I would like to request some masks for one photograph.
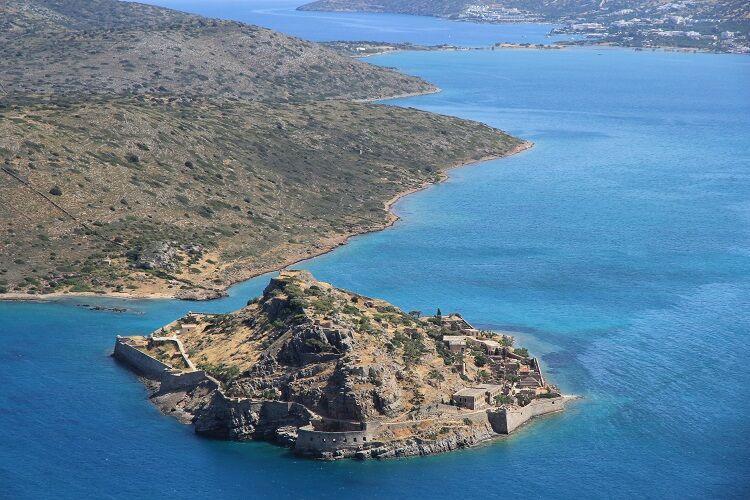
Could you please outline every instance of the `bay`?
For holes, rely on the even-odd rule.
[[[432,457],[379,462],[311,462],[264,443],[229,443],[204,439],[152,407],[139,380],[108,357],[115,334],[145,333],[192,309],[218,312],[236,309],[263,289],[267,276],[234,286],[230,298],[204,303],[71,298],[53,303],[0,303],[0,498],[79,498],[250,497],[371,498],[456,496],[594,498],[658,497],[662,498],[747,497],[750,463],[748,383],[750,270],[750,59],[744,56],[591,49],[403,53],[372,57],[367,60],[426,78],[442,88],[442,93],[388,102],[482,121],[534,142],[536,147],[516,156],[453,170],[447,182],[402,199],[394,208],[402,219],[391,229],[353,239],[348,246],[299,265],[332,284],[389,300],[406,309],[457,311],[480,326],[517,331],[523,343],[540,355],[550,377],[567,392],[584,396],[564,414],[540,420],[511,437],[474,449]],[[362,39],[362,26],[397,24],[401,34],[391,41],[482,44],[498,33],[472,37],[471,25],[426,18],[356,14],[324,14],[342,31],[335,38]],[[322,28],[284,3],[274,12],[271,2],[219,2],[216,14],[258,22],[316,40]],[[126,306],[127,313],[92,311],[79,305]],[[188,10],[198,3],[169,2]]]

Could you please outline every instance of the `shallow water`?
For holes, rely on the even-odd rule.
[[[196,438],[191,429],[159,414],[134,376],[108,358],[115,333],[145,333],[192,309],[228,312],[260,292],[267,277],[235,286],[230,298],[202,304],[167,301],[96,301],[130,307],[130,313],[118,314],[75,307],[94,300],[0,304],[0,498],[97,496],[107,498],[202,497],[432,497],[443,496],[564,497],[747,497],[750,463],[747,389],[750,377],[747,367],[750,293],[750,57],[580,49],[573,50],[398,54],[367,59],[424,77],[442,87],[443,93],[394,102],[487,122],[536,143],[534,149],[512,157],[452,171],[450,181],[399,201],[395,209],[403,219],[387,231],[356,238],[348,245],[302,265],[320,278],[366,294],[385,298],[406,309],[458,311],[477,325],[518,331],[523,343],[541,355],[550,377],[567,392],[585,396],[565,414],[543,419],[513,436],[480,448],[432,457],[382,462],[317,463],[294,458],[284,450],[261,443],[228,443]],[[446,23],[462,32],[468,24]],[[305,21],[289,21],[298,32]],[[378,17],[362,15],[362,24]]]

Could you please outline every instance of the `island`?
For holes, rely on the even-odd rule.
[[[193,426],[197,434],[227,440],[264,440],[291,448],[297,455],[322,459],[357,458],[386,458],[433,454],[473,446],[511,433],[535,417],[562,411],[568,398],[544,378],[539,362],[524,348],[515,346],[511,334],[476,329],[458,314],[424,316],[418,311],[405,312],[384,301],[364,296],[315,280],[309,272],[287,270],[270,280],[261,297],[251,300],[243,309],[227,314],[190,313],[144,337],[117,337],[112,356],[141,376],[151,391],[150,400],[163,412]]]

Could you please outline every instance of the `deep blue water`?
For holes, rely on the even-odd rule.
[[[272,497],[351,498],[392,497],[747,498],[750,461],[748,338],[750,320],[750,57],[578,49],[574,50],[396,54],[367,60],[417,74],[439,85],[444,92],[394,103],[480,120],[537,143],[534,149],[516,156],[452,171],[450,181],[399,201],[396,209],[403,219],[391,229],[354,239],[348,246],[303,264],[320,278],[363,293],[383,297],[406,309],[459,311],[476,324],[519,331],[524,343],[541,355],[551,378],[567,392],[585,396],[565,414],[541,420],[514,436],[479,448],[440,456],[393,461],[321,463],[296,459],[284,450],[261,443],[228,443],[197,438],[190,428],[159,414],[134,376],[108,358],[115,333],[144,333],[192,309],[223,311],[235,309],[263,288],[266,277],[235,286],[231,298],[200,304],[171,301],[98,301],[130,307],[126,314],[91,311],[74,305],[94,301],[78,299],[51,303],[0,303],[0,498],[119,498]],[[412,36],[405,16],[396,16],[404,38],[423,42],[425,19],[417,18]],[[305,18],[291,14],[272,26],[304,36]],[[468,24],[431,20],[437,28],[457,31],[454,39],[466,36]],[[379,16],[345,14],[366,25]],[[362,38],[358,24],[339,38]],[[321,33],[319,25],[310,25],[310,39]],[[238,2],[236,18],[249,15]]]

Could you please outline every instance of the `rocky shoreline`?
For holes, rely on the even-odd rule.
[[[296,455],[314,459],[331,460],[348,458],[357,460],[400,458],[434,455],[479,446],[511,434],[498,426],[493,427],[492,421],[479,422],[475,425],[453,429],[443,437],[430,441],[419,439],[391,442],[373,441],[370,447],[362,449],[344,449],[328,451],[297,449],[298,428],[310,425],[313,415],[302,406],[278,401],[250,401],[227,397],[221,390],[219,381],[205,374],[198,379],[186,385],[175,382],[172,374],[159,378],[147,374],[115,346],[113,357],[140,376],[149,391],[149,399],[164,415],[172,417],[184,424],[193,426],[196,434],[216,439],[239,441],[259,440],[294,450]],[[564,403],[571,397],[560,397],[560,408],[542,413],[546,415],[564,411]],[[529,423],[536,415],[523,420],[519,427]]]

